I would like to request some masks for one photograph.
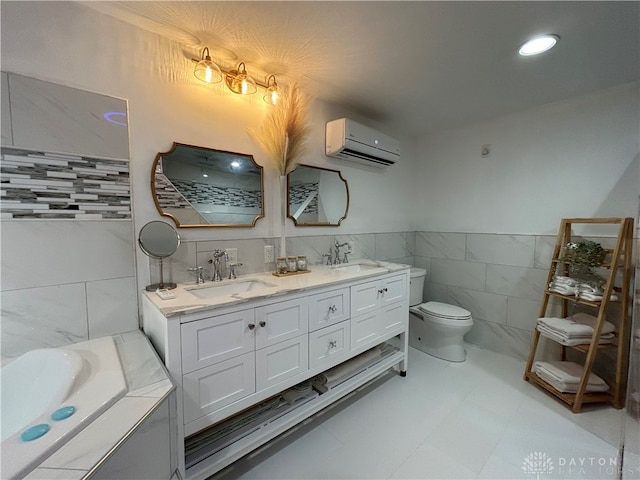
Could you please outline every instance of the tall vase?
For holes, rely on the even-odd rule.
[[[279,175],[280,191],[281,216],[280,237],[280,243],[279,256],[286,257],[286,235],[285,231],[287,210],[287,175]]]

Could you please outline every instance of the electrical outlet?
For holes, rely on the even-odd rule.
[[[265,245],[264,248],[264,263],[271,263],[275,262],[274,255],[274,247],[270,245]]]
[[[228,248],[227,247],[226,252],[229,258],[229,263],[232,264],[237,264],[238,262],[238,249],[236,248]]]

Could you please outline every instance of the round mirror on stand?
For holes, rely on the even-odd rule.
[[[172,289],[176,288],[176,283],[164,283],[163,276],[163,259],[175,253],[180,243],[180,237],[174,228],[169,224],[159,221],[153,221],[144,225],[140,231],[138,241],[140,247],[145,254],[152,258],[159,259],[159,268],[160,272],[159,283],[151,284],[146,287],[146,291],[155,291],[159,289]]]

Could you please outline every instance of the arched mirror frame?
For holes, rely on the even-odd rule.
[[[297,221],[297,220],[291,213],[291,206],[289,194],[290,188],[290,176],[295,170],[287,175],[287,192],[286,196],[287,208],[286,207],[287,217],[293,221],[295,226],[300,227],[319,227],[340,226],[341,222],[347,218],[349,209],[350,199],[348,183],[339,170],[330,169],[313,165],[299,164],[295,168],[302,167],[310,168],[336,173],[340,179],[344,184],[346,196],[346,202],[344,214],[336,223],[322,222],[308,222],[302,223]]]
[[[165,152],[159,152],[156,156],[151,169],[150,184],[153,199],[157,210],[160,215],[169,218],[175,223],[177,228],[250,228],[254,227],[258,220],[265,217],[264,186],[264,168],[256,163],[253,155],[186,144],[174,142],[171,149]],[[186,147],[204,151],[213,151],[224,154],[235,155],[241,155],[249,158],[256,168],[260,169],[260,180],[261,202],[260,209],[261,213],[255,216],[252,223],[239,224],[181,224],[179,220],[175,215],[163,211],[158,199],[156,188],[156,172],[159,162],[163,156],[171,155],[178,147]]]

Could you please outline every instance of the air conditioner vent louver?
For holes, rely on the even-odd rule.
[[[354,157],[369,161],[380,164],[386,166],[392,165],[396,162],[392,160],[387,160],[379,158],[359,152],[355,150],[347,149],[345,148],[342,152],[345,156],[350,157]]]
[[[394,165],[400,159],[400,148],[399,141],[373,129],[346,118],[340,118],[326,123],[326,155],[379,168]]]

